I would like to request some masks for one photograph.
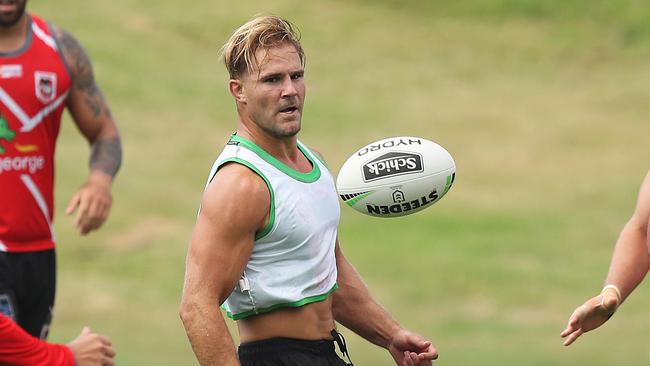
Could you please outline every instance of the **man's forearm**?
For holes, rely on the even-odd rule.
[[[33,337],[27,333],[15,323],[7,317],[0,313],[0,354],[0,364],[5,365],[45,364],[60,365],[74,365],[74,356],[71,350],[64,345],[46,343],[46,342]]]
[[[394,334],[400,329],[399,325],[385,309],[373,299],[368,289],[355,269],[346,260],[339,264],[339,274],[338,283],[339,287],[333,294],[333,312],[336,321],[365,339],[381,347],[386,348]]]
[[[193,305],[183,305],[181,312],[181,317],[193,350],[201,366],[215,365],[232,366],[238,366],[239,364],[235,349],[234,343],[219,309],[216,304],[211,304],[207,306]]]
[[[647,272],[650,259],[646,253],[647,243],[647,228],[629,222],[623,229],[617,243],[615,248],[606,282],[606,284],[611,284],[619,286],[623,300],[627,297],[643,279]]]
[[[91,149],[90,166],[92,170],[98,170],[113,178],[121,166],[122,156],[121,142],[119,137],[107,137],[105,138],[99,138],[92,144]]]

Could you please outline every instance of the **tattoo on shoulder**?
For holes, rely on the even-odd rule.
[[[86,105],[95,117],[100,117],[103,113],[110,118],[110,111],[105,101],[102,93],[95,81],[92,66],[90,60],[79,43],[70,33],[58,28],[55,32],[62,49],[62,53],[71,69],[72,75],[72,87],[84,95],[84,101]]]
[[[115,176],[121,165],[122,155],[121,142],[119,137],[113,137],[111,138],[107,138],[99,139],[93,143],[90,161],[91,170],[99,170],[111,176]]]

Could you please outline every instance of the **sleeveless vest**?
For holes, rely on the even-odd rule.
[[[70,72],[48,23],[33,15],[28,15],[28,31],[24,46],[18,50],[10,53],[0,53],[0,251],[21,252],[45,250],[55,248],[52,226],[54,205],[53,193],[54,187],[54,164],[55,146],[60,127],[61,119],[71,84]]]
[[[208,185],[221,166],[227,163],[238,163],[246,166],[259,175],[266,183],[269,189],[271,200],[269,224],[256,234],[253,251],[238,284],[222,306],[230,317],[235,320],[285,307],[298,307],[311,303],[325,300],[337,287],[337,274],[335,254],[335,245],[340,215],[340,208],[333,178],[328,169],[318,156],[298,141],[298,148],[312,164],[312,170],[307,173],[301,173],[290,168],[250,141],[238,136],[233,135],[224,150],[215,162],[208,178]]]

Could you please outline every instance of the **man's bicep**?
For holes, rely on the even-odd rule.
[[[343,297],[347,296],[350,290],[355,291],[359,290],[363,286],[362,280],[359,274],[345,256],[337,238],[336,242],[335,251],[337,270],[337,283],[340,289],[334,292],[335,295],[343,295],[341,296],[335,296],[335,301],[337,297]]]
[[[644,180],[640,189],[637,205],[633,219],[638,220],[641,230],[645,230],[645,234],[648,263],[648,268],[650,271],[650,170],[649,170]]]
[[[633,219],[639,223],[639,225],[643,225],[647,229],[650,221],[650,170],[644,180],[641,186],[638,197],[637,203],[634,214]]]
[[[187,258],[186,279],[186,290],[193,292],[205,292],[222,302],[229,294],[229,289],[233,288],[240,274],[238,274],[245,265],[249,252],[248,247],[252,247],[252,243],[248,244],[244,238],[237,240],[228,240],[219,227],[214,227],[211,221],[202,213],[198,218],[191,240]]]
[[[191,240],[187,261],[187,281],[199,283],[223,301],[233,289],[247,262],[253,247],[255,233],[264,221],[264,201],[269,202],[270,198],[265,198],[260,182],[255,181],[255,176],[251,176],[246,167],[236,167],[226,166],[223,172],[219,172],[207,189],[202,200],[201,209]]]
[[[96,82],[91,62],[83,48],[71,34],[57,27],[55,33],[63,55],[70,68],[72,83],[67,103],[70,112],[79,129],[90,141],[94,141],[100,133],[105,137],[117,136],[117,129],[114,125],[110,110],[104,97]]]
[[[638,206],[642,207],[642,209],[646,211],[650,211],[650,170],[649,170],[642,184],[639,195],[639,199]]]

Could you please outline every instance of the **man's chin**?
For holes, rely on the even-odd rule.
[[[301,120],[298,115],[297,118],[293,118],[282,121],[278,125],[280,130],[279,132],[287,137],[291,137],[297,135],[301,128]]]
[[[301,129],[301,124],[300,120],[293,122],[289,129],[287,130],[287,134],[290,136],[294,136],[298,134]]]
[[[22,13],[21,16],[14,16],[10,17],[0,16],[0,28],[9,28],[15,25],[21,20]]]
[[[286,130],[281,133],[281,137],[287,138],[296,136],[299,132],[300,130],[300,126],[296,127],[298,128]]]
[[[26,5],[26,1],[22,2],[15,2],[15,4],[8,5],[8,8],[2,10],[6,11],[0,14],[0,27],[5,28],[9,28],[15,25],[22,19],[25,14]]]
[[[286,128],[279,130],[277,130],[269,131],[273,137],[280,139],[288,138],[296,136],[299,132],[301,128],[300,124],[296,125],[298,126],[286,126],[290,128]]]

